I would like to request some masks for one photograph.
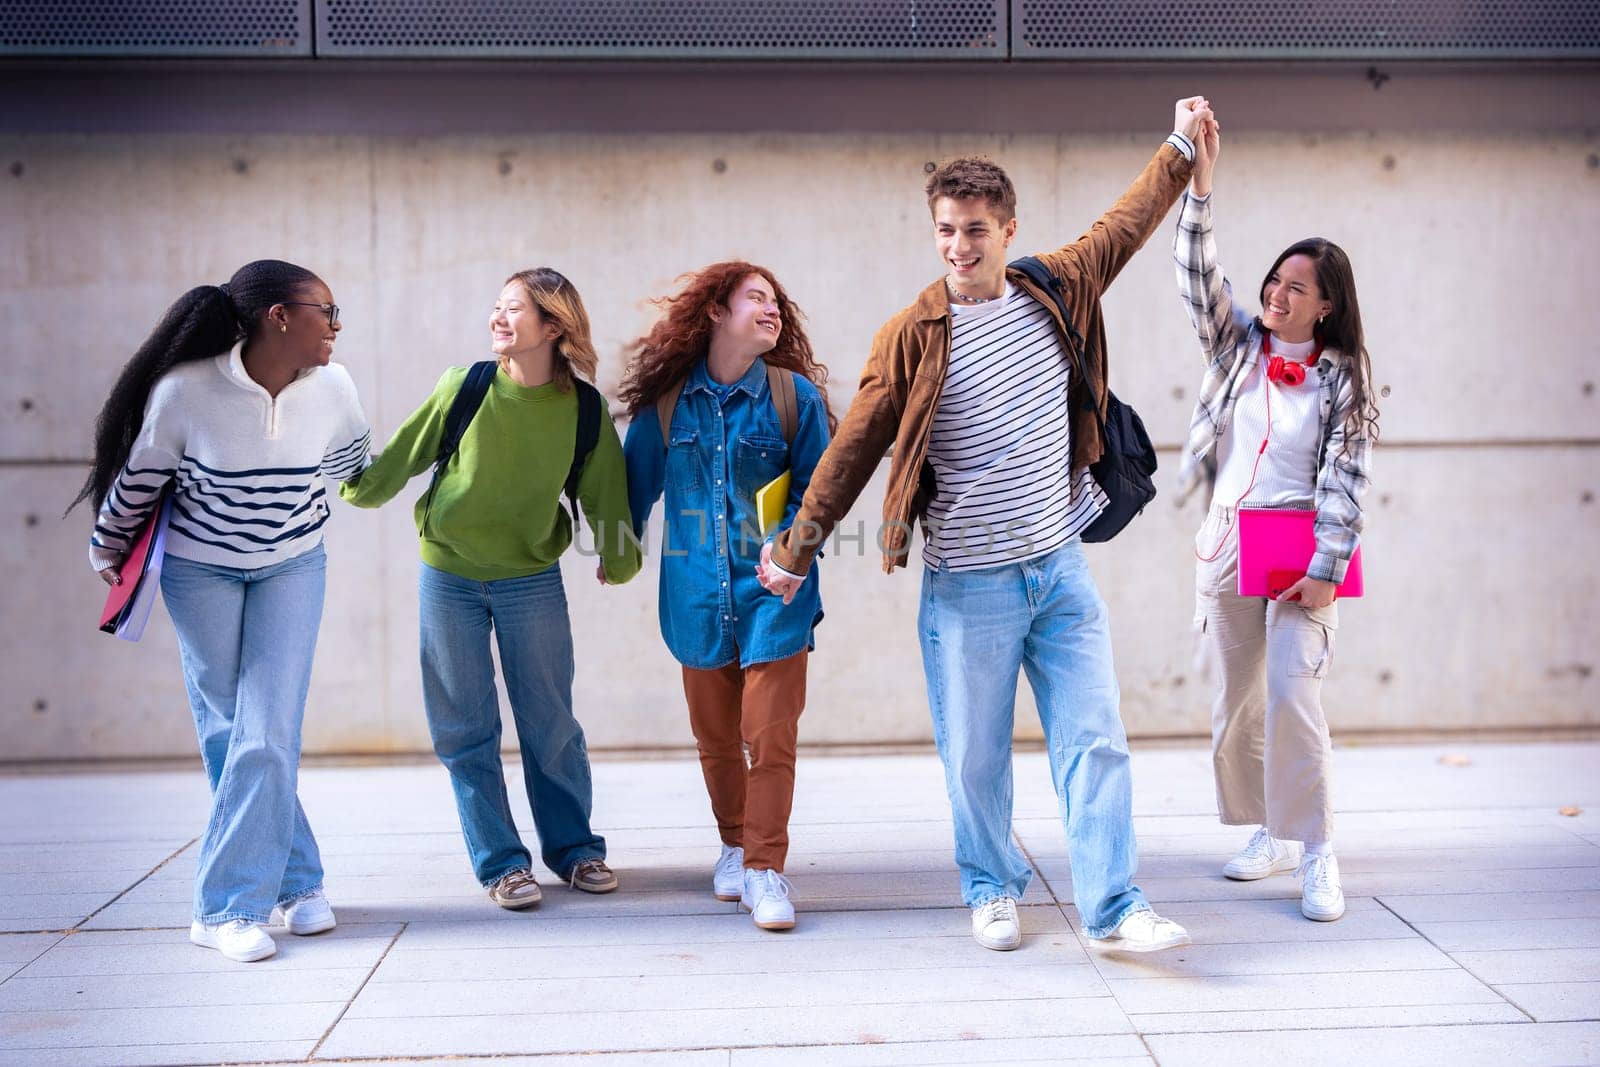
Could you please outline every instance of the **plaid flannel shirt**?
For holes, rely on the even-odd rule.
[[[1209,197],[1200,200],[1185,192],[1173,248],[1179,290],[1201,345],[1206,367],[1180,470],[1180,495],[1184,498],[1204,481],[1207,461],[1214,462],[1217,446],[1231,420],[1240,387],[1260,358],[1262,329],[1257,321],[1234,303],[1231,286],[1218,266]],[[1368,487],[1372,447],[1363,423],[1351,418],[1355,402],[1351,377],[1353,361],[1336,350],[1324,350],[1316,367],[1321,398],[1322,455],[1311,499],[1306,502],[1318,512],[1315,524],[1316,550],[1307,573],[1313,578],[1342,583],[1365,523],[1361,502]]]

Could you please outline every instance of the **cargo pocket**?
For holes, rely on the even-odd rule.
[[[1331,628],[1307,617],[1293,628],[1291,654],[1287,663],[1290,676],[1322,679],[1326,677],[1333,655],[1334,632]]]

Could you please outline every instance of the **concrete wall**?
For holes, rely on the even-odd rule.
[[[443,367],[484,357],[487,309],[510,269],[550,263],[575,279],[594,319],[605,387],[621,377],[623,344],[651,321],[646,297],[666,291],[681,270],[737,255],[771,266],[805,310],[840,412],[849,404],[873,329],[940,272],[920,191],[925,162],[985,151],[1007,166],[1020,192],[1019,251],[1055,246],[1078,235],[1150,157],[1177,91],[1165,101],[1121,132],[913,133],[927,116],[856,132],[761,131],[760,111],[713,131],[572,133],[538,129],[416,136],[361,131],[361,121],[308,123],[309,133],[195,133],[127,121],[114,129],[40,131],[0,112],[0,326],[9,372],[0,381],[0,565],[6,580],[0,638],[0,760],[191,754],[194,744],[171,629],[162,616],[136,647],[95,634],[90,623],[104,592],[84,562],[89,513],[59,514],[85,473],[92,419],[116,371],[176,294],[260,256],[288,257],[320,272],[345,310],[337,357],[352,371],[380,441],[427,393]],[[1213,93],[1227,132],[1216,197],[1221,255],[1246,295],[1282,245],[1313,232],[1339,240],[1354,260],[1384,413],[1366,545],[1370,596],[1345,606],[1327,712],[1335,731],[1597,726],[1596,673],[1597,544],[1594,239],[1600,234],[1600,141],[1580,128],[1502,128],[1476,120],[1433,130],[1403,106],[1389,127],[1354,129],[1309,101],[1307,122],[1229,124],[1228,101]],[[1139,408],[1163,452],[1162,497],[1121,539],[1089,550],[1111,610],[1128,727],[1136,735],[1200,735],[1208,721],[1190,630],[1195,505],[1176,507],[1171,485],[1201,366],[1171,279],[1169,224],[1119,278],[1106,301],[1115,388]],[[415,541],[407,506],[422,484],[378,514],[337,506],[329,530],[330,590],[305,731],[308,752],[425,751],[416,659]],[[829,554],[823,573],[825,607],[803,736],[809,742],[921,742],[929,738],[914,627],[918,574],[882,575],[871,543]],[[578,651],[577,705],[595,749],[689,745],[677,672],[655,629],[655,563],[629,587],[599,589],[585,560],[564,561]],[[882,496],[881,471],[846,524],[875,522]],[[1292,119],[1299,79],[1261,79]],[[1025,684],[1019,699],[1020,733],[1037,735]],[[1488,92],[1463,76],[1462,96]]]

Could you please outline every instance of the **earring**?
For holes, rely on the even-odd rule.
[[[280,323],[280,333],[287,333],[287,327],[286,323]]]

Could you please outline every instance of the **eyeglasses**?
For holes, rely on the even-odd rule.
[[[284,301],[283,304],[293,306],[303,306],[316,308],[325,313],[328,317],[330,327],[338,325],[340,309],[336,304]]]

